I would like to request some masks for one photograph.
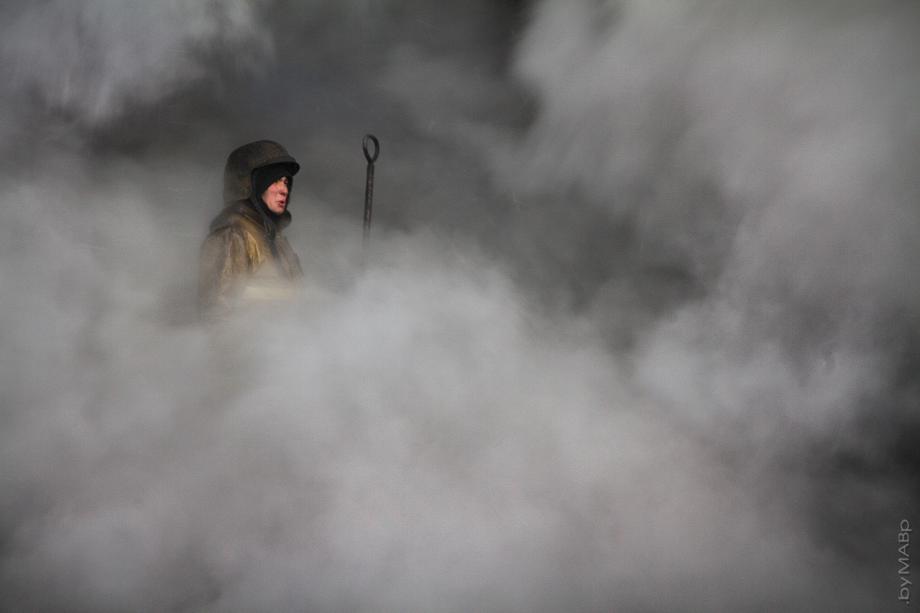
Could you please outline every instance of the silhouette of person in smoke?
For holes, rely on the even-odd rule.
[[[279,143],[263,140],[243,145],[231,152],[225,164],[223,198],[225,207],[211,222],[209,232],[201,248],[199,278],[199,305],[202,316],[209,318],[225,316],[241,304],[284,299],[303,276],[299,259],[281,231],[290,224],[291,215],[288,209],[294,176],[301,166]]]

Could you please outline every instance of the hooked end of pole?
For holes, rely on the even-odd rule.
[[[363,139],[362,144],[363,152],[366,159],[369,164],[374,163],[379,155],[380,147],[378,139],[372,134],[366,134]],[[369,145],[372,145],[372,151]]]

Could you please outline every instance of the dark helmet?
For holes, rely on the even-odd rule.
[[[276,164],[284,164],[289,166],[291,177],[299,171],[300,166],[294,158],[278,143],[270,140],[260,140],[240,146],[229,154],[225,165],[223,198],[225,202],[230,202],[248,199],[252,192],[252,172],[256,169]]]

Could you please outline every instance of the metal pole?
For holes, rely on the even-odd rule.
[[[374,176],[374,164],[379,154],[380,148],[378,139],[373,134],[366,134],[362,142],[362,146],[364,155],[367,162],[366,186],[365,197],[363,232],[363,239],[366,246],[370,232],[372,213],[373,198]],[[369,150],[369,143],[373,144],[373,151]]]

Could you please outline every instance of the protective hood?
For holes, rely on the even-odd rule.
[[[243,145],[232,151],[228,157],[225,165],[223,198],[225,203],[249,199],[252,194],[252,173],[255,169],[275,164],[286,164],[291,166],[291,175],[296,174],[300,167],[294,158],[278,143],[270,140],[261,140]]]

